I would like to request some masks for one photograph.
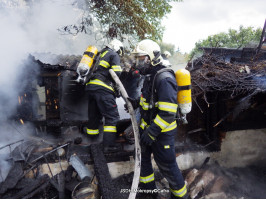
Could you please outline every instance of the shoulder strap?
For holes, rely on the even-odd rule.
[[[166,78],[169,77],[175,77],[174,71],[173,70],[168,68],[165,68],[160,70],[156,73],[155,77],[156,76],[154,79],[154,88],[155,86],[155,85],[161,81],[161,80]]]
[[[169,77],[173,77],[170,75],[173,75],[175,77],[174,71],[172,69],[166,68],[164,68],[160,70],[155,74],[152,85],[151,97],[149,107],[152,108],[150,114],[150,123],[151,123],[153,115],[153,113],[155,105],[154,99],[155,89],[155,84],[156,84],[162,80],[163,79]]]
[[[174,71],[172,69],[166,68],[164,68],[160,70],[155,74],[152,85],[152,92],[151,97],[153,98],[155,91],[155,85],[163,79],[169,77],[171,77],[171,74],[175,77]],[[153,102],[153,99],[152,100]]]
[[[92,65],[90,70],[87,76],[86,77],[85,81],[84,82],[85,84],[90,80],[93,75],[93,73],[97,70],[99,63],[102,52],[103,51],[101,51],[96,54],[98,55],[95,55],[93,65]]]

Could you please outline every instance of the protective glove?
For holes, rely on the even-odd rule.
[[[145,130],[141,136],[140,141],[140,143],[147,146],[151,146],[152,144],[156,139],[156,137],[155,137],[149,133],[147,129],[145,129]]]
[[[139,99],[134,99],[130,97],[126,98],[130,101],[134,110],[138,108],[139,106]],[[128,111],[128,109],[127,104],[124,104],[125,111],[129,112]]]
[[[139,106],[139,99],[134,99],[130,97],[126,98],[130,101],[133,107],[133,109],[137,109]]]

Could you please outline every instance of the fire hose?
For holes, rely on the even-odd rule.
[[[109,69],[109,73],[110,73],[113,79],[118,86],[119,89],[121,93],[122,98],[123,98],[127,105],[128,110],[130,115],[131,120],[134,134],[135,142],[135,159],[134,174],[130,192],[129,197],[129,199],[135,199],[136,193],[138,186],[140,176],[141,158],[141,148],[139,142],[139,133],[138,126],[135,114],[135,112],[131,103],[128,99],[128,95],[124,87],[119,78],[116,74],[112,69]]]

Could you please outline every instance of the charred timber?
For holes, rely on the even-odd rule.
[[[18,142],[23,142],[25,140],[23,139],[12,143],[10,143],[1,147],[0,146],[0,150],[7,147],[12,145],[15,144],[20,143]]]
[[[119,198],[120,194],[117,188],[114,184],[110,174],[109,171],[105,157],[101,148],[99,145],[92,145],[91,148],[91,154],[93,158],[95,174],[99,182],[99,186],[102,198],[105,199],[115,199]]]
[[[25,185],[25,187],[21,190],[14,196],[8,198],[15,199],[21,199],[21,198],[25,199],[33,197],[35,194],[46,188],[46,187],[49,183],[50,178],[49,177],[48,175],[43,175],[45,176],[42,176],[33,181],[32,182],[30,185]]]
[[[32,164],[43,158],[44,158],[48,155],[54,152],[59,149],[67,146],[71,144],[70,143],[66,143],[66,144],[61,145],[57,147],[50,151],[49,151],[35,159],[30,162]]]

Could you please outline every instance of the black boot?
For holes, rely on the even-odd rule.
[[[103,138],[104,152],[105,153],[112,153],[117,152],[121,150],[121,145],[117,145],[115,142],[116,136],[116,134],[111,132],[104,132]]]
[[[113,153],[118,152],[122,149],[121,146],[117,145],[113,146],[104,146],[104,151],[103,149],[104,153]]]
[[[96,135],[92,134],[88,134],[87,131],[88,128],[87,127],[83,127],[82,131],[83,133],[91,138],[97,138],[99,134],[94,134]]]

